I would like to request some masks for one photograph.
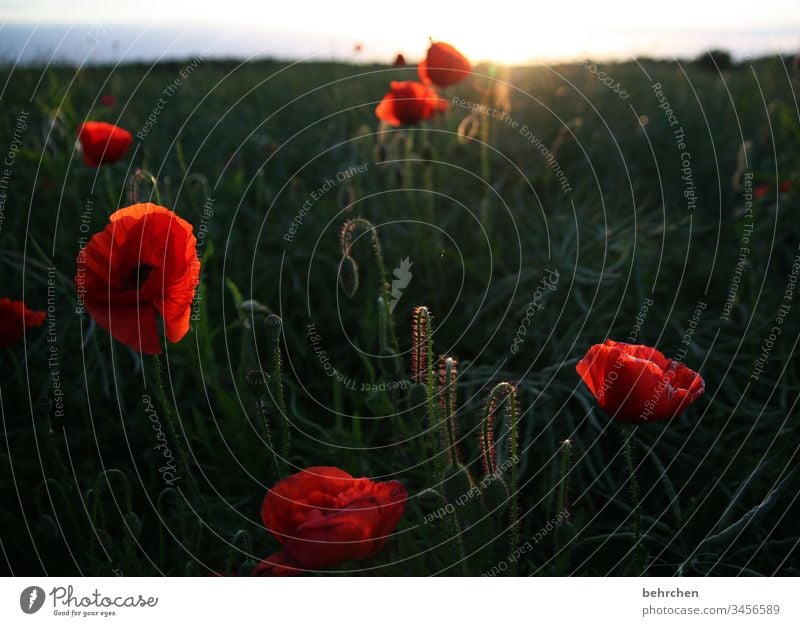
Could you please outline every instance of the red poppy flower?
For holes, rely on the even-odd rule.
[[[402,53],[398,53],[393,64],[395,68],[396,67],[402,67],[406,66],[406,62],[403,54]]]
[[[637,423],[665,420],[679,415],[704,392],[704,382],[701,376],[680,362],[668,359],[659,351],[648,346],[623,343],[606,340],[605,344],[597,344],[591,347],[575,368],[604,411],[620,422]]]
[[[418,66],[418,73],[423,83],[431,83],[440,87],[446,87],[459,82],[467,78],[471,71],[471,64],[461,53],[449,44],[441,42],[436,42],[431,44],[426,57]]]
[[[94,235],[79,255],[75,283],[87,309],[95,321],[119,341],[141,353],[153,354],[161,352],[157,325],[156,312],[162,317],[166,338],[173,343],[178,341],[188,332],[192,301],[199,278],[200,265],[196,252],[196,241],[190,224],[167,209],[150,203],[142,203],[118,210],[110,216],[111,223],[102,231]]]
[[[0,298],[0,347],[4,347],[15,343],[23,338],[26,329],[40,326],[44,321],[46,317],[46,313],[42,311],[36,311],[29,308],[21,301],[13,301],[7,298]]]
[[[83,159],[87,166],[98,167],[104,163],[113,163],[122,158],[133,141],[132,136],[127,130],[105,122],[87,122],[81,125],[79,132],[79,140],[83,149]]]
[[[112,107],[116,104],[116,99],[114,95],[110,93],[106,93],[101,96],[100,100],[100,104],[105,107]]]
[[[772,188],[771,184],[763,183],[756,186],[753,190],[753,194],[755,198],[762,198],[768,195]],[[786,180],[779,182],[777,188],[779,193],[788,193],[793,187],[792,181]]]
[[[392,81],[390,85],[391,89],[384,97],[375,110],[376,116],[381,120],[395,126],[399,126],[403,124],[414,124],[431,117],[437,113],[447,109],[447,101],[439,97],[434,90],[420,83],[411,81]]]
[[[280,481],[267,494],[262,505],[261,514],[264,525],[283,546],[284,550],[263,560],[255,569],[255,575],[284,575],[297,574],[299,569],[326,569],[345,562],[370,558],[382,548],[403,515],[407,493],[399,481],[374,482],[366,478],[355,478],[343,470],[333,467],[311,467]]]

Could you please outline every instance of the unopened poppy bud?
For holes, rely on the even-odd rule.
[[[423,511],[434,510],[440,506],[442,502],[442,495],[433,489],[426,489],[418,493],[417,498],[420,506]]]
[[[59,528],[55,521],[51,516],[45,514],[41,514],[37,522],[37,530],[39,534],[50,539],[57,539],[60,533]]]
[[[454,464],[448,466],[445,470],[442,481],[442,490],[448,502],[451,503],[461,505],[465,504],[472,496],[473,483],[472,478],[467,469],[462,464]]]
[[[270,340],[275,344],[279,341],[282,330],[282,319],[278,315],[271,313],[266,317],[265,322],[269,335]]]
[[[348,255],[342,258],[339,270],[339,282],[342,289],[349,298],[353,297],[357,291],[359,286],[359,270],[358,265],[353,257]]]
[[[149,172],[137,167],[133,174],[128,178],[127,185],[128,196],[130,204],[151,202],[158,196],[156,178]]]
[[[124,521],[129,531],[134,539],[138,539],[140,535],[141,531],[141,523],[139,518],[134,512],[130,511],[124,515]]]
[[[244,379],[249,391],[257,398],[261,398],[267,392],[268,376],[261,370],[251,370],[245,374]]]

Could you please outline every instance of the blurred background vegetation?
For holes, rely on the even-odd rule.
[[[394,80],[415,79],[415,69],[340,64],[206,61],[182,78],[188,63],[92,68],[4,68],[0,146],[10,145],[19,114],[29,111],[21,149],[13,163],[0,239],[2,294],[43,310],[48,306],[48,267],[56,268],[53,313],[64,414],[56,414],[46,326],[29,332],[26,343],[1,350],[0,373],[3,431],[0,523],[5,573],[120,575],[243,573],[279,547],[259,523],[260,502],[276,478],[255,399],[244,382],[247,372],[261,367],[275,375],[268,312],[281,316],[280,352],[291,439],[290,466],[336,465],[355,475],[403,481],[411,496],[397,535],[375,559],[338,569],[372,575],[480,574],[509,558],[508,507],[490,513],[481,499],[457,511],[467,561],[460,562],[449,524],[424,518],[443,505],[433,450],[405,389],[362,388],[410,379],[411,314],[422,303],[433,312],[435,352],[459,358],[457,429],[461,458],[475,479],[481,475],[477,436],[487,392],[500,381],[514,383],[520,404],[519,539],[534,546],[519,559],[518,574],[632,574],[631,512],[620,434],[579,382],[573,366],[590,345],[610,338],[626,341],[646,298],[653,300],[636,340],[675,355],[699,301],[706,305],[683,360],[706,379],[706,394],[677,420],[638,428],[635,439],[648,575],[800,575],[797,487],[800,302],[794,301],[759,380],[750,378],[783,299],[798,247],[798,72],[787,59],[770,58],[738,65],[714,53],[692,63],[651,61],[597,66],[629,95],[624,99],[582,63],[516,68],[478,66],[472,79],[446,90],[450,111],[424,126],[380,131],[372,110]],[[83,218],[98,232],[111,212],[150,191],[146,176],[132,193],[128,182],[138,166],[156,177],[160,203],[205,229],[199,322],[162,357],[166,390],[188,458],[172,488],[161,479],[162,458],[142,394],[157,398],[152,366],[75,312],[74,274]],[[357,216],[375,224],[389,282],[406,257],[413,275],[392,313],[400,360],[380,342],[379,273],[369,236],[355,239],[359,289],[349,298],[339,280],[341,224]],[[86,119],[102,119],[141,133],[161,98],[165,104],[124,161],[96,170],[84,166],[74,148],[77,126]],[[721,320],[742,246],[745,171],[771,190],[754,201],[754,230],[732,313]],[[478,115],[458,130],[470,110],[452,104],[452,96],[504,110],[546,145],[569,181],[568,193],[538,147],[510,124]],[[653,91],[658,82],[685,132],[697,202],[689,212],[674,133]],[[517,355],[509,349],[546,270],[559,271],[558,287],[544,295]],[[557,516],[559,487],[565,486],[569,523],[540,537]],[[342,384],[322,368],[320,349],[352,384]],[[561,482],[561,441],[571,441],[568,482]],[[312,204],[290,242],[284,236],[308,199]],[[265,405],[276,435],[282,427],[272,398]],[[335,175],[360,164],[366,170],[339,182]],[[315,200],[312,195],[330,178],[337,184]],[[98,104],[104,92],[117,98],[112,108]],[[778,194],[778,180],[796,183],[788,193]],[[502,422],[498,432],[502,456],[508,440]],[[744,170],[740,151],[750,141]]]

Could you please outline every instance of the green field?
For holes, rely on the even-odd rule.
[[[386,547],[370,560],[345,564],[328,573],[367,575],[800,575],[799,480],[800,297],[792,290],[800,251],[800,113],[797,102],[800,74],[787,60],[769,58],[719,71],[694,63],[643,61],[588,68],[584,63],[518,68],[476,67],[472,78],[442,92],[450,110],[425,124],[380,132],[373,110],[393,80],[414,80],[414,68],[316,63],[190,61],[149,66],[0,68],[1,100],[0,294],[49,313],[44,326],[27,331],[26,341],[1,349],[0,535],[4,572],[22,575],[173,575],[248,574],[258,560],[279,550],[258,516],[265,493],[287,469],[270,454],[264,416],[275,448],[288,441],[290,470],[333,464],[356,476],[401,480],[410,494],[404,517]],[[193,224],[202,256],[201,284],[188,336],[161,355],[166,408],[160,398],[153,360],[133,352],[80,313],[73,279],[79,249],[113,211],[156,194],[159,202]],[[622,431],[598,407],[574,370],[589,346],[607,338],[655,346],[703,375],[706,393],[676,420],[637,427],[633,455],[641,501],[641,546],[636,548]],[[457,448],[474,479],[482,477],[478,440],[486,399],[497,382],[514,384],[519,408],[518,460],[510,459],[508,420],[497,423],[498,453],[518,486],[514,499],[475,497],[456,505],[465,477],[443,472],[446,450],[439,427],[410,383],[411,311],[423,304],[432,312],[434,353],[457,357]],[[123,161],[92,170],[74,149],[78,126],[88,118],[112,122],[134,133],[134,145]],[[345,220],[361,217],[376,227],[355,232],[351,261],[342,266],[340,232]],[[411,265],[390,319],[380,305],[405,258]],[[246,383],[247,373],[261,368],[272,376],[262,412]],[[159,429],[175,453],[174,469],[165,472]],[[282,318],[282,332],[264,322],[269,312]],[[777,181],[795,182],[789,193],[777,193]],[[103,93],[115,95],[114,107],[99,105]]]

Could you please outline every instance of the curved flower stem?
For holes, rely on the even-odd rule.
[[[644,558],[643,547],[641,541],[641,512],[638,481],[636,477],[635,471],[633,447],[633,439],[635,432],[635,426],[627,425],[622,428],[624,441],[623,448],[626,463],[629,475],[629,492],[633,511],[633,518],[632,522],[634,538],[634,569],[637,575],[641,575],[644,565]]]
[[[453,539],[455,543],[455,549],[456,557],[461,566],[462,574],[465,576],[470,576],[465,548],[463,542],[462,533],[457,511],[454,511],[450,516]]]
[[[274,346],[273,361],[273,377],[275,381],[275,392],[278,410],[280,412],[283,425],[281,445],[281,455],[284,460],[281,465],[275,457],[276,471],[282,464],[286,470],[288,464],[290,437],[289,421],[285,399],[282,376],[282,359],[280,351],[280,342],[276,341]],[[259,400],[259,404],[263,409],[263,400]],[[280,471],[275,477],[280,479]],[[277,455],[273,447],[273,456]],[[266,425],[266,415],[264,415],[265,423]]]
[[[391,304],[392,298],[390,285],[387,276],[385,264],[379,237],[374,224],[365,218],[358,217],[346,221],[341,232],[341,247],[343,256],[349,256],[351,251],[353,234],[360,228],[369,233],[373,250],[373,254],[377,269],[378,277],[378,293],[383,302],[383,312],[386,322],[386,326],[383,332],[387,335],[389,345],[394,352],[396,369],[399,374],[402,367],[398,356],[400,351],[391,311]]]
[[[509,421],[509,457],[507,461],[510,465],[509,505],[510,553],[515,554],[518,548],[520,538],[519,525],[519,508],[517,494],[519,486],[518,467],[519,442],[518,431],[518,405],[515,386],[508,382],[502,382],[495,386],[490,393],[486,405],[482,422],[483,435],[481,439],[484,450],[485,469],[487,476],[502,471],[496,465],[493,437],[494,412],[504,405],[504,415]],[[509,576],[515,576],[517,565],[514,559],[509,568]]]
[[[452,536],[454,557],[461,566],[462,573],[465,577],[470,575],[467,562],[466,551],[463,542],[460,523],[457,516],[457,511],[453,509],[453,512],[447,515],[448,519],[449,530]],[[436,493],[445,507],[449,504],[446,497],[440,493],[433,491],[433,493]]]

